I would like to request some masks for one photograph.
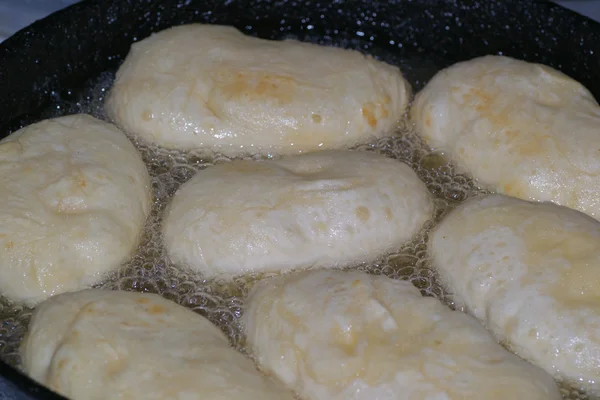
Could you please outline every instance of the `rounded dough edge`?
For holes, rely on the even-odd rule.
[[[125,135],[113,125],[84,114],[78,114],[42,121],[25,127],[0,141],[0,189],[2,200],[0,204],[0,247],[4,250],[0,256],[0,292],[10,300],[31,306],[55,294],[79,290],[96,283],[130,257],[137,245],[151,205],[151,188],[150,177],[138,151]]]
[[[503,56],[485,56],[457,63],[437,73],[413,101],[409,115],[416,130],[431,147],[445,153],[458,169],[471,175],[482,185],[496,192],[527,200],[550,201],[581,211],[600,219],[600,163],[597,156],[600,146],[600,107],[590,92],[578,82],[563,73],[545,65],[532,63]]]
[[[418,400],[426,398],[473,399],[503,399],[510,398],[561,399],[553,379],[543,371],[530,365],[502,348],[482,326],[469,316],[449,309],[434,298],[424,297],[411,283],[354,271],[306,271],[266,279],[258,283],[249,294],[242,322],[247,338],[247,345],[262,368],[273,374],[302,396],[312,400],[339,399],[396,399],[400,392],[406,400]]]
[[[486,195],[469,200],[450,212],[430,234],[429,250],[435,268],[458,305],[463,306],[518,355],[543,368],[558,379],[563,380],[592,394],[600,394],[599,377],[596,366],[600,357],[600,343],[595,336],[596,327],[600,322],[599,303],[596,290],[600,282],[600,252],[597,245],[600,239],[600,223],[589,216],[575,210],[549,203],[535,203],[500,195]]]
[[[344,148],[391,134],[405,113],[411,96],[411,87],[397,67],[375,60],[356,51],[289,40],[274,41],[255,38],[243,34],[232,27],[190,24],[161,31],[135,44],[120,69],[105,105],[108,115],[126,131],[163,147],[186,150],[206,147],[231,157],[242,153],[261,154],[294,154],[325,149]]]
[[[251,360],[232,348],[223,332],[205,318],[184,307],[155,294],[91,289],[57,296],[41,304],[35,312],[22,349],[25,370],[36,380],[71,398],[86,398],[90,400],[132,398],[144,398],[149,400],[184,399],[205,399],[224,400],[243,399],[292,400],[294,396],[278,383],[260,374]]]
[[[336,267],[372,260],[400,246],[420,231],[433,212],[433,199],[425,185],[411,168],[404,163],[370,152],[325,151],[267,161],[238,161],[217,165],[201,171],[182,186],[172,199],[165,212],[163,227],[164,242],[170,257],[174,262],[202,273],[205,277],[220,276],[228,277],[253,272],[278,272],[310,267]]]

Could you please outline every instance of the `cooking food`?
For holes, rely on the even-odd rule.
[[[424,297],[411,283],[354,271],[310,271],[290,274],[262,281],[251,292],[243,318],[249,346],[262,368],[277,377],[307,400],[434,399],[476,400],[535,399],[561,399],[553,379],[542,370],[527,363],[502,348],[476,320],[466,314],[451,310],[434,298]]]
[[[549,67],[500,56],[487,56],[456,64],[439,72],[416,97],[411,110],[411,118],[429,145],[444,152],[460,169],[469,173],[482,184],[497,192],[528,200],[549,201],[581,211],[600,219],[600,108],[591,93],[577,81]]]
[[[230,156],[246,153],[268,153],[291,154],[334,148],[342,148],[392,133],[406,110],[411,89],[397,67],[375,60],[356,51],[298,42],[293,40],[273,41],[246,36],[233,27],[193,24],[167,29],[135,44],[118,73],[106,105],[107,112],[124,130],[163,147],[179,149],[208,148]]]
[[[399,246],[420,230],[433,211],[432,199],[427,189],[410,167],[403,163],[372,152],[323,151],[314,153],[267,161],[235,161],[214,166],[200,172],[180,188],[167,208],[164,221],[164,241],[170,256],[174,261],[188,266],[206,276],[225,275],[237,275],[250,272],[274,272],[303,267],[326,267],[341,266],[373,259]]]
[[[542,367],[556,377],[582,385],[592,394],[600,395],[600,339],[598,335],[600,324],[600,223],[577,211],[549,203],[532,203],[500,195],[490,195],[467,201],[449,214],[435,229],[430,238],[430,249],[434,265],[459,304],[464,304],[469,311],[520,356]]]
[[[2,110],[0,123],[4,132],[33,120],[75,112],[86,112],[104,119],[103,102],[112,85],[113,76],[132,43],[144,39],[153,31],[192,21],[235,25],[244,33],[271,39],[294,38],[315,43],[352,48],[399,66],[414,87],[421,88],[440,67],[486,53],[518,55],[557,67],[584,84],[596,95],[600,92],[597,63],[600,50],[600,29],[591,22],[550,3],[509,1],[492,3],[443,1],[438,3],[406,1],[400,6],[383,2],[347,3],[253,2],[251,8],[237,2],[167,1],[126,2],[109,0],[70,8],[27,29],[0,45],[0,82]],[[141,244],[126,265],[99,285],[104,288],[159,292],[183,306],[196,310],[225,331],[235,348],[244,345],[238,326],[239,309],[244,306],[246,289],[257,277],[247,275],[230,281],[214,280],[204,281],[201,275],[189,273],[170,262],[162,242],[161,225],[164,208],[177,188],[198,170],[212,164],[226,161],[221,155],[195,149],[188,153],[155,147],[134,138],[152,176],[154,202]],[[425,242],[430,228],[449,207],[479,192],[479,185],[442,160],[409,131],[402,120],[395,134],[358,147],[385,153],[410,165],[435,196],[435,216],[414,239],[375,261],[351,266],[351,268],[394,277],[408,278],[422,290],[448,304],[448,299],[431,269]],[[28,324],[31,310],[1,301],[0,350],[2,360],[17,368],[21,366],[16,349]],[[26,388],[44,398],[45,391],[6,367],[5,375],[15,387]],[[561,391],[568,400],[591,399],[591,395],[561,383]]]
[[[83,289],[105,278],[106,273],[119,267],[133,253],[150,208],[151,196],[149,175],[139,153],[126,136],[112,125],[86,115],[74,115],[45,121],[25,127],[0,142],[0,250],[0,293],[10,300],[32,305],[56,294]]]
[[[218,328],[196,313],[156,295],[118,291],[87,290],[57,296],[41,304],[34,315],[22,347],[23,367],[33,378],[71,399],[102,400],[116,399],[241,400],[293,400],[294,396],[279,384],[261,375],[256,369],[252,361],[230,347],[228,339]]]

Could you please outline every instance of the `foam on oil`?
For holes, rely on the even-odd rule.
[[[138,247],[131,260],[97,287],[115,290],[124,290],[157,293],[195,311],[211,320],[228,335],[233,345],[242,351],[244,339],[237,324],[243,310],[245,296],[259,276],[238,277],[232,281],[206,280],[196,274],[181,268],[170,261],[163,246],[160,227],[163,211],[169,199],[179,187],[197,172],[212,165],[232,161],[226,157],[206,151],[185,152],[162,149],[144,144],[132,137],[151,174],[154,194],[154,203]],[[448,211],[467,198],[484,193],[468,176],[457,173],[441,154],[431,151],[415,133],[402,123],[393,136],[355,147],[355,151],[374,151],[407,163],[426,184],[435,197],[435,212],[433,218],[425,224],[421,232],[411,241],[403,245],[391,254],[387,254],[372,262],[358,264],[348,268],[410,281],[422,290],[423,294],[435,296],[453,308],[452,301],[439,283],[427,257],[427,239],[429,231]],[[0,358],[12,365],[20,367],[18,347],[26,331],[32,310],[0,301]],[[106,119],[103,109],[104,96],[112,84],[113,74],[105,73],[95,82],[76,101],[57,101],[58,105],[42,114],[43,119],[78,112],[85,112],[102,119]],[[571,386],[560,384],[564,399],[577,400],[590,399],[584,393]],[[251,160],[263,158],[248,156]]]

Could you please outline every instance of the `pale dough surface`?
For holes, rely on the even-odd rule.
[[[11,300],[31,305],[59,293],[78,290],[98,282],[108,272],[117,268],[130,257],[137,244],[151,204],[151,185],[149,175],[139,153],[126,136],[113,125],[82,114],[43,121],[23,128],[0,142],[0,293]]]
[[[117,73],[117,77],[106,103],[107,113],[125,130],[163,147],[183,149],[206,148],[231,156],[241,153],[267,153],[290,154],[333,148],[341,148],[391,134],[406,111],[411,89],[398,68],[351,50],[299,42],[294,40],[272,41],[246,36],[233,27],[193,24],[167,29],[133,45],[129,54]]]
[[[251,290],[243,319],[248,345],[263,369],[277,377],[307,400],[454,400],[561,399],[556,386],[550,375],[513,355],[499,345],[491,335],[473,318],[463,313],[451,310],[432,297],[424,297],[411,283],[359,272],[327,271],[305,271],[264,280]]]
[[[277,272],[301,267],[342,266],[350,263],[371,260],[401,245],[419,231],[433,211],[432,198],[425,185],[407,164],[374,153],[349,151],[324,151],[269,161],[235,161],[214,166],[199,172],[175,194],[165,213],[163,228],[166,247],[172,259],[206,275],[237,275],[252,272]]]
[[[533,203],[500,195],[490,195],[467,201],[453,211],[438,225],[430,236],[430,249],[434,265],[458,303],[464,304],[469,311],[520,356],[538,365],[557,377],[581,385],[596,395],[600,394],[600,255],[600,223],[585,214],[550,203]]]
[[[225,335],[205,318],[158,295],[97,290],[93,289],[57,296],[41,304],[34,315],[22,347],[23,368],[31,377],[74,400],[138,400],[293,400],[293,395],[281,385],[260,374],[252,361],[231,347]]]
[[[482,184],[497,192],[528,200],[549,201],[575,209],[600,219],[600,108],[591,93],[579,83],[560,72],[549,67],[500,56],[487,56],[456,64],[439,72],[415,98],[410,114],[412,120],[429,145],[442,151],[463,171],[469,173]]]

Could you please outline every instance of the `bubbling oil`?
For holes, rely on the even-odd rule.
[[[229,162],[233,159],[205,150],[196,150],[187,152],[158,148],[131,137],[148,168],[152,181],[154,199],[152,209],[141,236],[140,243],[130,261],[109,276],[97,288],[155,293],[186,307],[208,318],[228,335],[233,346],[244,353],[244,339],[238,322],[243,311],[245,297],[253,284],[266,275],[248,275],[228,280],[213,279],[208,280],[171,262],[162,244],[161,221],[165,207],[179,187],[199,171],[216,164]],[[458,173],[442,154],[432,151],[404,121],[391,136],[354,147],[349,150],[376,152],[406,163],[415,171],[434,196],[435,210],[431,219],[425,223],[422,230],[409,242],[402,245],[392,253],[383,255],[372,262],[353,265],[344,268],[410,281],[426,295],[436,297],[454,309],[451,297],[440,284],[428,258],[427,249],[428,233],[447,212],[466,199],[489,192],[479,186],[468,176]],[[26,332],[32,310],[0,300],[0,358],[20,369],[19,346]],[[112,84],[113,74],[107,72],[91,85],[79,101],[58,101],[59,105],[41,114],[45,119],[78,112],[86,113],[108,121],[103,109],[104,96]],[[575,387],[559,383],[564,399],[575,400],[591,399]],[[256,160],[272,157],[248,155],[240,158]]]

